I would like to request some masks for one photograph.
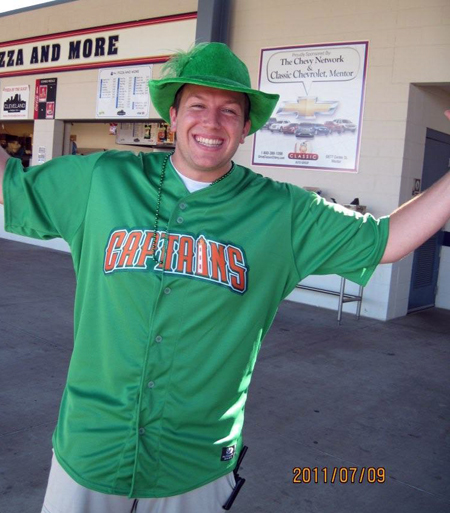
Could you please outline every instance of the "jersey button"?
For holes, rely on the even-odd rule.
[[[161,343],[163,339],[163,337],[159,335],[155,337],[155,341],[158,343]]]
[[[148,388],[154,388],[155,384],[153,381],[150,381],[148,384]]]
[[[176,221],[178,224],[182,224],[184,221],[183,217],[179,216],[181,217],[178,217]]]
[[[164,294],[168,295],[169,294],[171,293],[171,289],[168,287],[167,286],[164,290]]]
[[[140,428],[138,432],[140,434],[138,435],[143,435],[145,434],[145,430],[144,428]]]
[[[187,206],[187,204],[183,202],[179,204],[179,208],[182,210],[185,210]]]

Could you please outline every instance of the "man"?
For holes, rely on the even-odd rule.
[[[70,244],[77,278],[75,310],[75,344],[57,427],[53,436],[54,456],[43,513],[159,512],[164,513],[220,512],[242,484],[235,468],[243,447],[241,434],[246,397],[258,351],[281,301],[308,274],[337,273],[365,285],[379,262],[391,262],[407,254],[434,233],[450,216],[450,176],[388,218],[376,219],[347,212],[299,188],[269,180],[233,163],[232,157],[247,135],[265,125],[279,97],[251,89],[247,68],[224,44],[211,43],[177,56],[170,62],[167,77],[149,82],[152,101],[162,117],[169,122],[178,139],[174,155],[109,152],[83,157],[62,157],[23,172],[18,162],[8,161],[3,184],[6,230],[41,238],[61,236]]]

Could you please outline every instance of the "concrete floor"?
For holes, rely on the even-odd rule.
[[[231,511],[238,513],[341,513],[345,512],[384,513],[444,513],[450,511],[450,377],[449,368],[450,342],[450,311],[434,309],[386,323],[344,315],[343,324],[338,328],[334,312],[284,301],[262,348],[251,387],[246,416],[245,443],[250,447],[240,474],[248,479]],[[0,513],[40,513],[51,456],[51,439],[72,347],[72,317],[74,278],[70,255],[34,246],[0,239]],[[386,483],[369,483],[364,475],[361,483],[324,482],[323,467],[331,473],[345,467],[357,467],[356,478],[360,479],[363,467],[386,468]],[[317,468],[317,483],[293,483],[294,467]]]

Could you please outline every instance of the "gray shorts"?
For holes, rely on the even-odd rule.
[[[122,496],[105,494],[88,489],[75,482],[64,470],[53,455],[52,463],[43,507],[41,513],[176,513],[224,513],[223,506],[230,495],[235,484],[235,480],[233,472],[201,487],[183,494],[166,498],[132,499]]]

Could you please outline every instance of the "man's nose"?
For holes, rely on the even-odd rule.
[[[220,124],[220,109],[211,108],[209,109],[205,109],[204,113],[203,122],[206,125],[212,127],[218,127]]]

